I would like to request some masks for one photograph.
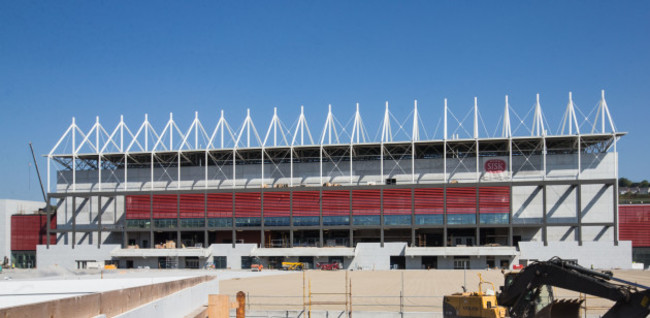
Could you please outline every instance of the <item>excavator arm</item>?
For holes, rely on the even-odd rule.
[[[613,276],[611,272],[597,272],[571,263],[558,258],[554,258],[548,261],[533,263],[524,269],[502,288],[501,292],[498,296],[499,305],[515,308],[523,308],[520,303],[524,301],[524,297],[544,285],[552,286],[609,299],[617,303],[602,317],[646,317],[650,312],[650,290],[646,289],[640,291],[631,285],[635,284],[616,279],[621,282],[630,284],[622,285],[612,283]],[[520,315],[516,312],[511,312],[511,316],[522,317],[526,314]]]

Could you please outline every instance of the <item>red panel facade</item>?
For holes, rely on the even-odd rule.
[[[177,195],[153,195],[153,219],[177,219]]]
[[[127,195],[126,198],[126,219],[150,219],[150,195]]]
[[[323,216],[349,216],[350,212],[350,192],[345,190],[334,190],[332,191],[323,191],[322,203],[323,207]]]
[[[463,187],[461,188],[447,188],[447,214],[471,214],[476,212],[476,187]]]
[[[293,208],[293,216],[320,216],[321,202],[323,216],[347,216],[351,209],[355,215],[379,215],[381,207],[380,189],[362,190],[328,190],[320,191],[294,191],[292,199],[290,191],[264,191],[264,215],[271,217],[288,217]],[[203,218],[207,209],[207,218],[228,218],[233,216],[233,193],[211,193],[206,195],[200,193],[196,194],[166,195],[153,195],[153,219],[173,219],[177,217],[177,204],[181,218]],[[383,190],[383,207],[385,215],[407,215],[413,212],[418,215],[427,214],[442,214],[444,205],[443,188],[420,188],[410,189],[391,188]],[[508,213],[510,208],[510,187],[479,187],[480,213]],[[477,212],[476,187],[449,187],[447,191],[447,214],[471,214]],[[262,209],[262,192],[241,192],[234,194],[236,217],[260,217]],[[127,195],[126,200],[126,219],[150,219],[150,195]],[[352,206],[350,206],[350,195],[352,195]]]
[[[483,214],[496,213],[509,213],[510,207],[510,187],[479,187],[479,212]]]
[[[419,215],[426,214],[443,214],[444,210],[444,205],[443,188],[415,188],[414,191],[414,212]]]
[[[385,215],[404,215],[411,214],[411,205],[412,201],[411,194],[411,189],[385,189],[383,192],[383,207]]]
[[[650,205],[646,204],[637,204],[635,205],[619,205],[619,239],[632,241],[632,247],[650,247]]]
[[[263,197],[264,215],[266,217],[288,217],[290,214],[290,192],[265,192]]]
[[[235,217],[261,217],[261,192],[243,192],[241,193],[235,193]]]
[[[293,194],[293,216],[320,216],[320,191],[294,191]]]
[[[353,215],[379,215],[381,207],[381,197],[380,190],[352,190],[352,211]]]
[[[232,193],[212,193],[207,195],[207,214],[208,218],[230,218],[234,215],[232,213],[233,205],[233,197]]]
[[[204,218],[205,202],[205,198],[204,194],[181,194],[180,199],[179,206],[180,218]]]
[[[36,251],[36,245],[43,244],[47,244],[47,220],[46,215],[11,215],[11,251]],[[52,215],[50,227],[52,229],[56,229],[56,215]],[[56,244],[56,234],[50,234],[50,244]]]

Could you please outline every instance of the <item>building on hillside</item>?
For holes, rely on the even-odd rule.
[[[302,261],[311,265],[320,262],[339,262],[352,269],[509,267],[513,264],[559,256],[602,268],[631,267],[631,242],[618,240],[617,195],[617,140],[625,134],[615,130],[603,93],[590,132],[582,131],[570,96],[559,134],[552,135],[537,98],[528,118],[518,118],[513,126],[507,96],[499,136],[483,136],[476,98],[470,124],[458,121],[445,100],[439,139],[425,138],[423,131],[435,131],[434,120],[421,120],[416,103],[407,128],[395,120],[386,103],[380,138],[373,140],[367,136],[358,106],[350,126],[342,128],[330,108],[320,134],[314,139],[302,110],[290,132],[275,112],[264,135],[258,133],[249,112],[239,130],[232,129],[222,112],[215,129],[206,128],[197,115],[187,130],[179,128],[171,115],[162,131],[156,131],[146,116],[140,128],[130,129],[122,119],[113,130],[104,128],[99,120],[87,131],[82,131],[74,121],[48,155],[48,190],[52,168],[56,169],[56,189],[47,193],[57,213],[57,243],[38,247],[39,266],[56,264],[73,268],[80,260],[117,262],[120,267],[201,267],[210,264],[225,268],[246,268],[251,261],[258,258],[269,267],[277,267],[284,260]]]
[[[620,232],[620,240],[628,240],[632,242],[632,249],[633,261],[639,263],[643,263],[645,268],[650,267],[650,204],[623,204],[619,206]]]

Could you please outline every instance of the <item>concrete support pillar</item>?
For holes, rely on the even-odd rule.
[[[547,185],[544,183],[542,186],[542,209],[543,214],[542,235],[542,239],[545,247],[546,246],[548,245],[547,230]]]

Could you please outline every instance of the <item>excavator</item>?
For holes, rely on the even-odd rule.
[[[496,295],[496,302],[486,300],[491,295],[485,295],[481,292],[475,293],[464,293],[445,296],[443,302],[443,314],[444,318],[472,317],[548,318],[552,317],[567,318],[579,318],[581,301],[575,300],[555,300],[552,290],[552,286],[611,300],[616,303],[601,317],[606,318],[634,318],[647,317],[650,313],[650,287],[617,278],[609,271],[594,271],[568,261],[555,257],[547,261],[534,262],[518,272],[512,272],[505,274],[504,285]],[[472,302],[471,297],[485,300],[486,301],[474,301],[475,306],[466,306]],[[501,315],[501,308],[505,309],[505,315]],[[455,297],[460,299],[451,301]]]

